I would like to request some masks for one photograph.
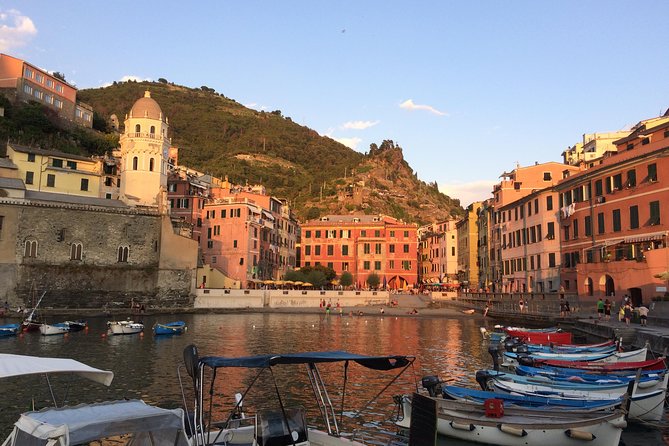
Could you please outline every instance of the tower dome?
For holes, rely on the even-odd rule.
[[[146,90],[144,96],[136,101],[130,111],[130,118],[147,118],[165,121],[165,118],[160,107],[156,101],[151,98],[150,91]]]

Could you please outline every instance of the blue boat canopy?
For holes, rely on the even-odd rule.
[[[285,364],[304,364],[338,362],[353,361],[367,368],[378,370],[390,370],[404,367],[410,364],[414,361],[415,357],[411,356],[398,355],[388,356],[370,356],[362,355],[340,351],[330,351],[328,352],[310,352],[272,355],[272,354],[243,357],[232,358],[208,356],[200,359],[200,363],[213,368],[232,367],[255,368],[268,368],[276,365]]]

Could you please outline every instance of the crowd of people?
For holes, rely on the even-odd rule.
[[[618,314],[618,320],[621,322],[625,322],[626,325],[629,325],[632,319],[634,311],[638,312],[640,325],[646,326],[649,312],[650,311],[648,307],[642,304],[635,308],[630,297],[626,294],[622,300]],[[598,315],[598,320],[610,321],[611,315],[611,310],[614,305],[612,300],[599,298],[596,304],[596,307]]]

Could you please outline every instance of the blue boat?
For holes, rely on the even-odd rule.
[[[15,335],[19,333],[21,326],[20,324],[8,324],[4,325],[0,325],[0,337],[14,336]]]
[[[163,324],[156,323],[153,328],[154,331],[154,335],[174,335],[183,334],[187,329],[186,323],[183,321],[176,321]]]
[[[534,408],[574,410],[594,411],[601,410],[618,406],[623,403],[623,398],[603,400],[571,399],[552,398],[548,397],[505,394],[500,393],[466,388],[458,386],[444,386],[442,392],[444,398],[465,401],[472,401],[482,403],[491,398],[503,400],[505,406],[512,405],[519,407]]]
[[[514,371],[519,375],[526,376],[542,376],[550,379],[554,381],[581,382],[590,383],[626,383],[635,379],[636,373],[616,374],[599,374],[579,369],[574,369],[546,367],[539,368],[528,366],[520,365],[515,367]],[[640,381],[654,380],[661,379],[663,374],[668,372],[661,370],[642,370],[640,374]]]

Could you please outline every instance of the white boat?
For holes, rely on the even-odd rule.
[[[64,323],[48,324],[45,323],[40,325],[39,329],[41,334],[44,336],[57,335],[61,335],[69,332],[70,330],[68,325]]]
[[[440,435],[472,442],[504,446],[563,446],[573,444],[587,444],[593,446],[610,446],[619,444],[622,431],[627,425],[625,411],[621,409],[593,412],[562,410],[504,408],[502,417],[487,416],[485,404],[436,398],[414,394],[414,397],[402,396],[403,418],[396,423],[403,428],[410,428],[412,423],[412,404],[436,404],[437,422],[437,430]]]
[[[601,400],[610,400],[619,398],[625,394],[627,390],[626,384],[615,389],[610,387],[599,389],[595,386],[589,385],[568,387],[564,386],[555,386],[548,384],[533,384],[514,382],[512,378],[507,375],[507,379],[497,378],[490,380],[494,391],[515,395],[538,396],[557,398],[576,399],[592,401]],[[637,386],[641,383],[637,383],[631,397],[629,415],[631,419],[643,421],[661,421],[664,414],[664,405],[669,377],[669,373],[665,373],[663,379],[658,383],[642,389]]]
[[[519,358],[527,358],[533,361],[541,362],[543,360],[578,361],[583,361],[607,363],[630,362],[635,362],[644,361],[647,356],[647,347],[627,352],[597,353],[546,353],[538,352],[522,353],[504,352],[503,356],[504,360],[504,366],[509,367],[514,367],[520,364],[525,365]]]
[[[114,444],[130,444],[139,446],[158,445],[190,446],[190,441],[185,434],[184,423],[184,412],[180,409],[169,410],[147,405],[142,400],[123,400],[102,403],[84,404],[72,407],[48,408],[42,410],[23,413],[14,425],[12,431],[1,446],[45,445],[50,446],[72,446],[92,443],[103,444],[104,439],[111,439]],[[113,378],[113,372],[96,369],[74,360],[63,358],[46,358],[20,355],[0,354],[0,379],[18,376],[59,373],[76,374],[105,385],[109,386]],[[123,443],[114,441],[122,437]]]
[[[128,320],[122,321],[107,322],[110,334],[115,335],[122,335],[137,334],[143,331],[144,327],[143,323]]]
[[[208,446],[214,444],[259,446],[267,445],[286,446],[361,446],[365,444],[357,432],[353,436],[340,433],[341,414],[332,402],[318,367],[323,363],[339,363],[344,365],[344,370],[348,370],[349,363],[354,363],[372,370],[393,371],[393,380],[413,364],[415,358],[410,356],[367,356],[338,351],[330,352],[310,352],[290,354],[271,354],[246,357],[199,357],[195,346],[191,345],[184,350],[184,361],[195,388],[193,439],[193,446]],[[277,406],[258,411],[255,415],[247,416],[241,409],[244,400],[241,394],[237,399],[236,404],[227,422],[218,423],[211,419],[209,388],[214,385],[218,369],[224,369],[217,374],[224,375],[240,368],[254,369],[257,376],[242,395],[246,396],[257,380],[262,392],[268,392],[264,407]],[[285,374],[272,371],[275,366],[285,367],[289,365],[305,366],[319,410],[311,414],[315,418],[321,417],[325,431],[307,425],[306,409],[302,406],[285,405],[276,378]],[[275,389],[266,389],[257,378],[264,374],[270,376]],[[342,404],[345,399],[342,392],[341,398]],[[420,445],[419,439],[412,444]],[[211,426],[220,426],[214,430]]]

